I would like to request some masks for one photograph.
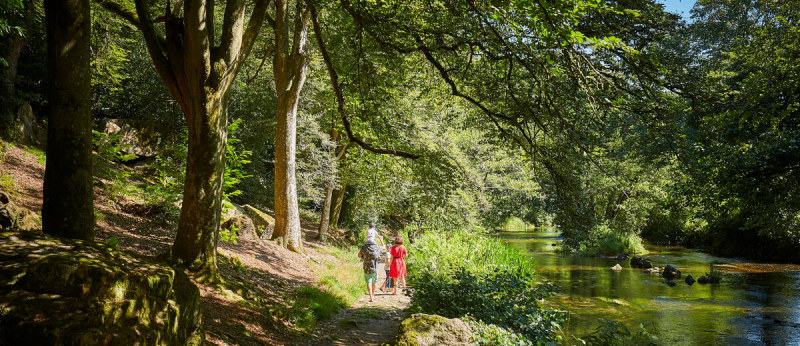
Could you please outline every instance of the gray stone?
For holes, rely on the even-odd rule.
[[[30,104],[23,104],[18,110],[17,114],[18,120],[18,126],[17,130],[20,142],[24,144],[40,146],[46,144],[47,138],[47,133],[46,129],[39,127],[37,121]]]
[[[245,205],[241,207],[245,214],[251,218],[256,228],[257,235],[262,239],[271,239],[275,226],[275,219],[271,216],[262,211],[255,208],[249,205]]]
[[[121,135],[120,143],[123,148],[123,153],[128,154],[134,154],[140,157],[151,157],[162,156],[171,154],[169,148],[177,142],[177,130],[173,124],[163,122],[125,119],[101,119],[95,121],[95,130],[101,132],[111,135]]]
[[[4,192],[0,191],[0,230],[7,231],[29,231],[41,228],[41,220],[40,216],[26,208],[16,205],[12,200],[11,196]]]
[[[448,319],[437,315],[415,314],[402,322],[396,338],[396,346],[402,346],[469,345],[473,343],[474,337],[468,325],[459,319]]]

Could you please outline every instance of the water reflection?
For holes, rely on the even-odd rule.
[[[558,230],[545,228],[530,232],[499,232],[499,236],[507,242],[527,252],[536,265],[537,273],[545,280],[555,283],[561,294],[551,300],[551,304],[570,312],[570,320],[565,328],[569,334],[582,335],[592,331],[598,318],[608,318],[625,322],[629,326],[647,325],[649,331],[655,331],[665,344],[682,345],[800,345],[800,266],[793,265],[760,264],[736,259],[715,257],[698,251],[675,246],[646,245],[650,252],[646,257],[652,259],[654,265],[660,267],[670,264],[681,270],[683,277],[690,273],[695,279],[708,272],[711,263],[723,263],[717,267],[724,270],[724,283],[712,285],[687,285],[681,280],[676,280],[677,285],[669,287],[661,276],[630,267],[629,261],[621,261],[622,271],[616,271],[609,269],[617,263],[616,259],[596,258],[554,254],[553,249],[561,240]]]

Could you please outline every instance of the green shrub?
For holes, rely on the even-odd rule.
[[[115,169],[108,166],[112,163],[118,163],[133,160],[138,157],[133,154],[126,154],[122,151],[127,149],[128,145],[121,144],[120,141],[123,136],[119,134],[114,135],[110,135],[106,133],[96,131],[92,131],[93,139],[93,145],[97,152],[97,160],[94,164],[100,177],[111,180],[120,180],[128,178],[131,173],[123,169]]]
[[[596,252],[603,255],[614,255],[622,253],[634,253],[641,254],[647,252],[641,238],[637,234],[617,232],[604,225],[594,227],[593,232],[596,239]]]
[[[530,340],[538,342],[547,342],[555,340],[555,334],[562,318],[560,313],[540,308],[538,301],[553,293],[551,286],[534,285],[531,276],[520,271],[505,270],[488,274],[475,274],[463,268],[459,268],[452,273],[444,277],[423,271],[415,280],[415,291],[412,297],[412,304],[414,309],[451,318],[458,318],[468,314],[478,320],[512,330]]]
[[[430,231],[417,237],[413,244],[408,245],[409,256],[408,265],[410,283],[414,281],[417,274],[428,272],[437,275],[444,275],[454,272],[458,267],[474,273],[490,273],[502,270],[518,270],[525,274],[533,275],[533,262],[516,248],[508,246],[499,239],[487,235],[481,230],[475,231],[462,231],[449,233],[434,231]]]
[[[599,320],[600,324],[592,333],[583,339],[579,339],[583,344],[591,346],[643,346],[658,345],[658,338],[646,330],[643,325],[632,331],[627,328],[623,323],[600,318]]]
[[[521,335],[511,330],[494,325],[485,323],[475,319],[470,316],[466,316],[461,318],[470,328],[474,336],[474,341],[477,346],[534,346],[535,344]]]
[[[521,219],[517,217],[508,217],[503,223],[502,229],[506,231],[527,231],[528,227],[527,223]]]
[[[234,224],[232,224],[229,229],[224,228],[220,230],[219,235],[219,239],[224,242],[236,244],[238,237],[239,227]]]

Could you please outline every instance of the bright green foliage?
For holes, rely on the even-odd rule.
[[[533,282],[533,269],[530,259],[523,257],[519,250],[506,245],[497,239],[475,232],[429,232],[420,236],[409,248],[410,257],[408,261],[409,281],[415,289],[412,299],[413,310],[440,315],[451,318],[469,315],[485,323],[509,329],[534,341],[552,341],[561,316],[556,312],[540,308],[538,301],[553,293],[551,287]]]
[[[171,208],[173,203],[181,198],[183,193],[183,185],[188,154],[187,137],[187,131],[185,127],[177,143],[168,149],[173,153],[168,156],[159,156],[151,167],[153,172],[150,176],[154,183],[147,187],[149,198],[153,204]],[[242,193],[235,189],[237,184],[250,176],[243,172],[243,168],[249,163],[250,151],[237,149],[238,140],[235,135],[241,123],[240,119],[229,124],[228,128],[229,138],[227,143],[225,180],[223,193],[226,200]]]
[[[220,230],[219,235],[219,239],[224,242],[236,244],[238,237],[239,227],[234,224],[232,224],[229,229],[224,228]]]
[[[612,230],[605,225],[600,225],[595,227],[592,234],[595,240],[596,247],[593,246],[589,248],[589,251],[595,250],[599,254],[610,256],[624,253],[635,254],[642,254],[647,253],[641,238],[637,234],[616,232]]]
[[[286,314],[287,320],[303,331],[310,331],[317,321],[330,319],[332,315],[348,305],[342,299],[320,289],[315,287],[307,286],[301,286],[295,290],[292,294],[287,297],[289,302],[290,308],[282,313]]]
[[[243,119],[238,119],[228,124],[228,132],[229,136],[226,149],[226,161],[224,179],[225,179],[224,188],[224,195],[226,200],[230,200],[230,197],[236,196],[242,193],[240,190],[235,190],[235,186],[245,179],[252,176],[245,174],[243,170],[244,166],[251,162],[247,159],[252,155],[252,151],[238,149],[237,144],[241,141],[235,137]]]
[[[469,315],[482,322],[513,330],[531,340],[540,342],[552,340],[562,318],[557,312],[540,308],[538,301],[550,295],[552,290],[546,286],[538,286],[534,284],[531,276],[524,274],[520,271],[502,270],[489,274],[476,274],[464,268],[459,268],[443,276],[424,272],[414,277],[415,292],[412,299],[413,308],[428,313],[453,318]]]
[[[473,334],[475,343],[479,346],[534,346],[536,344],[517,333],[509,329],[486,323],[475,319],[470,316],[461,317],[461,320],[468,324]]]
[[[112,236],[104,242],[104,243],[112,249],[117,250],[121,247],[121,244],[118,237],[114,236]]]
[[[417,274],[427,273],[438,276],[450,275],[458,268],[465,268],[469,271],[478,274],[488,274],[500,271],[516,270],[526,275],[532,275],[534,271],[533,265],[529,259],[520,253],[518,249],[506,245],[500,240],[485,233],[481,230],[449,230],[447,231],[429,231],[416,238],[413,243],[407,245],[409,253],[413,254],[407,262],[410,279],[414,283],[417,279]]]
[[[501,227],[502,230],[507,231],[525,231],[528,229],[528,225],[522,219],[515,217],[511,217],[506,219]]]
[[[118,169],[112,165],[116,163],[121,163],[133,160],[138,157],[134,154],[125,154],[124,151],[129,146],[119,143],[124,135],[116,134],[109,135],[109,134],[96,131],[92,131],[93,137],[93,145],[96,149],[97,155],[94,166],[100,177],[112,180],[123,180],[127,178],[131,175],[130,171],[123,169]]]

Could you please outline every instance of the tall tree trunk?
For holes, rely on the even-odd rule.
[[[190,107],[193,116],[187,117],[189,121],[188,153],[184,193],[177,234],[172,249],[173,258],[179,259],[192,268],[204,269],[212,275],[216,275],[216,251],[222,206],[227,136],[227,91],[208,92]]]
[[[296,176],[295,172],[296,162],[295,156],[296,150],[296,114],[297,100],[289,102],[279,96],[277,120],[275,162],[275,217],[276,223],[273,237],[282,245],[293,251],[303,253],[296,184]]]
[[[331,203],[335,186],[335,182],[332,178],[326,188],[325,198],[323,203],[321,216],[319,226],[317,239],[323,242],[327,242],[327,237],[330,226]],[[331,155],[334,161],[336,161],[340,155],[336,152],[340,152],[347,149],[338,144],[335,149],[331,150]],[[339,132],[334,128],[331,132],[331,140],[336,143],[339,139]],[[330,172],[333,177],[336,173],[335,168],[334,171]]]
[[[183,18],[180,6],[172,10],[168,1],[163,20],[164,30],[156,30],[149,6],[145,0],[135,0],[136,13],[110,0],[95,0],[112,12],[127,20],[142,32],[147,48],[157,71],[172,96],[182,108],[188,124],[188,155],[184,196],[177,233],[172,249],[172,257],[188,266],[192,270],[206,272],[213,281],[217,274],[216,249],[221,211],[227,137],[227,110],[228,92],[244,61],[248,56],[263,23],[267,18],[268,0],[256,0],[249,20],[246,24],[246,0],[226,0],[219,45],[215,45],[215,0],[186,0],[177,2],[183,4]]]
[[[345,194],[346,182],[341,182],[341,188],[333,190],[330,224],[329,227],[332,228],[338,228],[339,219],[341,212]]]
[[[88,0],[46,0],[44,4],[47,33],[47,78],[49,118],[47,158],[43,191],[44,195],[42,217],[44,232],[53,235],[77,239],[94,240],[94,224],[92,180],[91,86],[90,61],[90,8]]]
[[[325,197],[324,202],[322,208],[322,212],[320,220],[317,239],[323,242],[327,242],[328,231],[330,228],[329,222],[330,220],[330,213],[332,194],[333,196],[334,185],[331,181],[326,188]]]
[[[299,101],[299,96],[306,78],[309,59],[306,49],[308,41],[307,36],[310,7],[303,9],[299,2],[295,13],[293,34],[291,41],[289,36],[290,16],[287,0],[276,0],[276,18],[275,22],[276,52],[273,66],[278,104],[276,118],[277,118],[275,160],[275,215],[276,223],[273,237],[282,245],[293,251],[303,253],[302,237],[300,225],[297,196],[295,166],[296,142],[296,114]]]

